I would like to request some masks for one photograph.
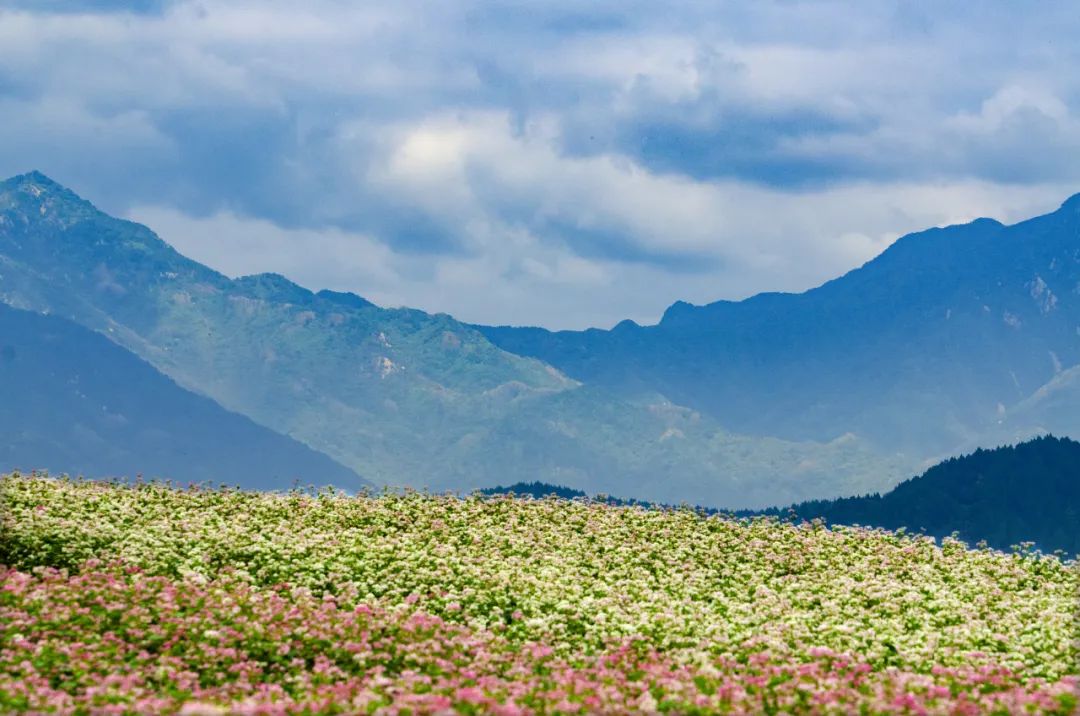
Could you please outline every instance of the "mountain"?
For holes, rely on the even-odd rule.
[[[570,500],[589,497],[584,491],[535,481],[529,483],[519,482],[506,487],[496,486],[479,490],[475,493],[486,496],[497,496],[512,495],[522,497],[530,497],[536,499],[543,499],[549,497],[555,497],[561,499]]]
[[[922,475],[903,482],[887,494],[803,503],[790,508],[801,519],[821,518],[830,523],[870,525],[894,530],[902,527],[940,537],[957,532],[961,538],[973,543],[984,539],[994,548],[1004,549],[1030,541],[1047,553],[1059,549],[1071,555],[1080,555],[1080,443],[1072,440],[1045,436],[1014,446],[983,450],[936,465]]]
[[[1026,433],[1038,433],[1051,432],[1076,436],[1080,435],[1080,366],[1075,366],[1056,374],[1053,378],[1010,411],[1008,419],[1003,421],[1002,428],[1006,435],[1022,436]]]
[[[229,412],[207,398],[186,391],[144,361],[100,335],[64,319],[13,309],[0,303],[0,390],[5,406],[0,412],[0,471],[41,469],[91,477],[164,477],[180,481],[213,482],[262,489],[288,489],[296,482],[356,489],[365,483],[352,471],[296,441],[260,426],[245,417]]]
[[[821,441],[750,437],[731,432],[713,418],[668,399],[661,390],[613,391],[602,385],[582,384],[537,358],[519,356],[497,347],[480,331],[443,314],[379,307],[353,294],[307,290],[276,274],[229,278],[183,256],[144,226],[111,217],[36,171],[0,183],[0,303],[66,317],[117,342],[184,386],[273,430],[294,437],[379,484],[463,490],[518,480],[561,482],[581,489],[675,502],[685,499],[747,507],[886,489],[910,471],[902,459],[872,451],[860,438],[844,435]]]
[[[613,329],[552,332],[537,328],[481,327],[480,331],[503,350],[544,360],[573,378],[629,395],[647,388],[711,417],[737,433],[824,442],[849,433],[867,440],[885,454],[901,453],[916,464],[974,446],[1003,434],[1028,435],[1047,430],[1073,432],[1080,424],[1080,401],[1051,398],[1080,360],[1080,194],[1053,213],[1009,226],[988,219],[904,236],[874,260],[813,290],[798,294],[767,293],[738,302],[722,301],[703,306],[675,303],[656,326],[641,326],[625,320]]]

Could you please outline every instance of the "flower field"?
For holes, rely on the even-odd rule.
[[[7,476],[0,483],[0,711],[242,713],[487,713],[668,711],[678,713],[1076,713],[1078,701],[1078,566],[1053,556],[971,549],[961,543],[863,529],[703,516],[689,510],[665,511],[550,500],[460,498],[415,494],[350,497],[328,491],[285,495]]]

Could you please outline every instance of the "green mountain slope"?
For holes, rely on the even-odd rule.
[[[302,484],[330,484],[355,489],[364,483],[354,472],[296,441],[259,426],[246,417],[228,412],[207,398],[185,391],[144,361],[100,335],[64,319],[14,309],[0,304],[0,392],[5,402],[0,414],[0,471],[40,469],[90,477],[163,477],[183,481],[210,481],[261,489],[289,489],[297,479]]]
[[[675,408],[653,390],[617,397],[604,388],[584,387],[537,359],[520,357],[497,347],[475,329],[446,316],[405,309],[382,309],[354,295],[309,291],[273,274],[232,280],[178,254],[145,227],[110,217],[44,176],[33,172],[0,184],[0,302],[63,315],[109,336],[184,385],[330,456],[377,483],[463,490],[520,479],[550,480],[648,498],[751,506],[814,496],[832,496],[888,487],[904,474],[899,459],[882,459],[857,439],[819,443],[739,438],[724,432],[712,418]]]

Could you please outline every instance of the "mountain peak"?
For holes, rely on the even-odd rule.
[[[36,206],[45,203],[70,207],[82,213],[96,209],[93,205],[69,189],[36,169],[26,173],[14,176],[0,183],[0,196],[5,194],[10,198],[22,197],[16,202]]]
[[[1004,227],[1003,223],[995,219],[988,217],[981,217],[974,219],[964,226],[979,227]]]
[[[38,190],[54,192],[58,191],[67,192],[67,189],[40,171],[35,169],[23,174],[13,176],[2,183],[14,188],[24,189],[37,188]]]
[[[306,303],[314,296],[311,291],[296,284],[281,274],[275,273],[262,273],[240,277],[233,280],[233,286],[255,298],[278,301],[295,304]]]
[[[353,292],[341,292],[324,289],[315,294],[318,298],[341,305],[353,308],[364,308],[373,307],[376,305]]]
[[[664,323],[691,313],[698,307],[692,304],[682,300],[677,300],[666,309],[661,319],[660,323]]]
[[[1080,211],[1080,193],[1077,193],[1065,200],[1062,204],[1059,210],[1068,211]]]

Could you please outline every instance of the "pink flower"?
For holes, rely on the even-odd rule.
[[[484,693],[479,689],[472,687],[459,688],[455,693],[455,700],[473,704],[481,704],[484,700]]]

